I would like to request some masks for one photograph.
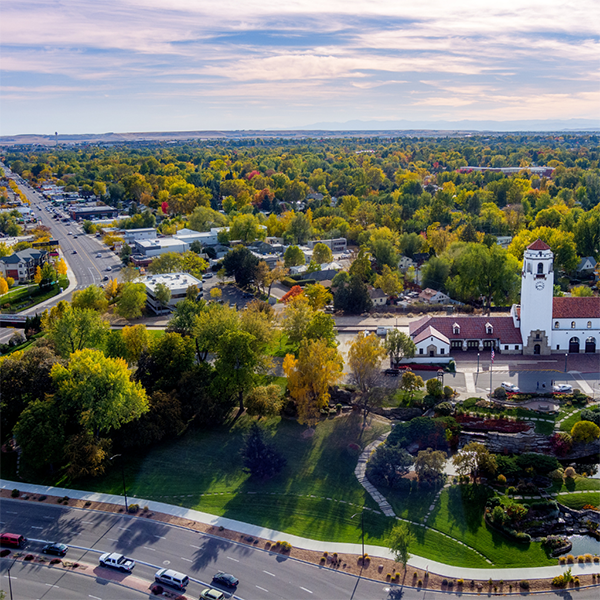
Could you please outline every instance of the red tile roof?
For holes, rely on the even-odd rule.
[[[551,248],[547,244],[540,239],[538,237],[538,239],[527,247],[528,250],[548,250]]]
[[[471,317],[433,317],[429,315],[409,324],[409,333],[413,339],[428,327],[433,327],[450,340],[498,340],[502,344],[522,344],[522,340],[520,330],[514,326],[512,317],[475,316]],[[460,328],[460,333],[454,335],[452,326],[456,323]],[[486,326],[488,322],[493,326],[493,333],[486,333]]]
[[[600,318],[600,297],[555,297],[553,300],[553,318]]]

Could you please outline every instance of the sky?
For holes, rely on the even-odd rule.
[[[598,118],[600,114],[600,3],[596,0],[209,0],[26,0],[13,2],[3,1],[0,25],[0,135],[35,133],[84,133],[294,128],[313,124],[362,120],[366,121],[513,120]]]

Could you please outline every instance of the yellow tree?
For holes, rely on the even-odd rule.
[[[348,363],[351,374],[361,393],[360,406],[363,412],[363,428],[369,413],[375,406],[380,405],[383,399],[383,393],[375,388],[381,379],[381,362],[388,353],[378,337],[374,334],[365,335],[362,331],[354,339],[350,346],[348,354]]]
[[[313,285],[308,285],[304,291],[305,294],[308,299],[310,305],[314,310],[318,310],[324,308],[326,304],[333,301],[333,295],[321,284],[317,283]]]
[[[9,287],[7,282],[4,278],[0,277],[0,296],[1,296],[7,293],[9,289]]]
[[[58,274],[63,276],[67,274],[67,266],[65,260],[61,257],[56,263],[55,267]]]
[[[114,303],[118,297],[119,291],[119,285],[116,278],[109,281],[104,287],[106,296],[110,304]]]
[[[40,266],[39,265],[36,267],[36,271],[34,277],[34,282],[39,285],[42,279],[42,271]]]
[[[222,290],[221,289],[217,287],[213,287],[210,291],[210,296],[213,300],[217,300],[221,298],[222,294]]]
[[[149,347],[150,343],[149,335],[145,325],[141,324],[131,326],[125,326],[122,330],[122,334],[123,340],[127,349],[127,359],[130,364],[138,361],[141,353]]]
[[[379,288],[385,292],[389,296],[397,296],[403,289],[402,277],[397,271],[393,271],[388,265],[383,265],[382,275],[376,277],[375,282],[375,287]]]
[[[303,340],[300,347],[298,358],[290,354],[286,355],[283,364],[283,369],[288,381],[288,389],[297,406],[299,423],[313,426],[319,419],[321,409],[327,407],[330,398],[329,387],[341,380],[343,369],[343,358],[337,349],[328,347],[326,340]]]

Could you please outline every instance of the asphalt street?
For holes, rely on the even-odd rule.
[[[8,592],[7,568],[11,567],[11,581],[15,598],[69,599],[90,597],[97,600],[140,598],[139,588],[146,590],[142,596],[149,597],[149,588],[157,568],[166,567],[187,573],[191,580],[185,597],[196,599],[217,570],[232,572],[241,582],[234,596],[243,600],[282,599],[301,600],[306,598],[328,600],[346,599],[361,600],[423,600],[449,594],[404,588],[352,576],[253,548],[178,527],[145,519],[53,505],[23,503],[16,500],[2,500],[1,530],[21,533],[31,539],[26,551],[33,552],[41,550],[42,542],[32,540],[60,541],[71,545],[66,559],[95,565],[101,552],[121,552],[137,561],[133,574],[127,575],[94,565],[82,573],[62,571],[37,564],[14,563],[10,558],[0,559],[1,587]],[[597,588],[579,590],[576,596],[582,600],[591,600],[597,598]],[[546,600],[560,597],[570,600],[570,591],[535,595]]]
[[[101,285],[104,277],[114,277],[121,264],[119,258],[93,235],[83,233],[81,225],[74,222],[64,223],[60,220],[52,218],[54,214],[46,209],[53,205],[38,192],[27,185],[20,183],[17,178],[17,185],[30,201],[32,210],[40,222],[51,229],[53,238],[58,240],[65,259],[71,268],[77,280],[77,289],[84,289],[90,285],[95,284]],[[111,271],[106,271],[109,266]]]

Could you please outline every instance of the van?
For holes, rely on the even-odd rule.
[[[19,534],[7,533],[2,533],[0,537],[0,545],[5,546],[16,548],[20,548],[24,547],[27,541],[25,537]]]
[[[155,582],[158,583],[167,585],[183,591],[189,583],[189,579],[187,575],[168,569],[161,569],[155,573]]]

